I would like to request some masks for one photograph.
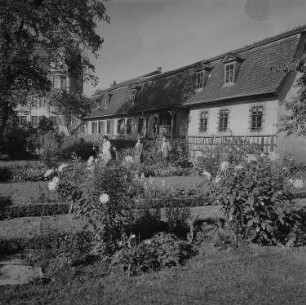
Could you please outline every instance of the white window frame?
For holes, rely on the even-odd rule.
[[[235,70],[236,66],[235,62],[233,62],[225,64],[224,69],[224,84],[227,85],[231,85],[235,83]],[[229,69],[232,67],[232,68],[230,71]]]
[[[196,89],[202,89],[204,86],[204,79],[205,71],[203,70],[204,71],[200,71],[196,72],[196,81],[195,85]]]

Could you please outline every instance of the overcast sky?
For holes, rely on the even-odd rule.
[[[163,72],[178,68],[191,63],[223,53],[256,41],[282,32],[302,24],[306,23],[306,0],[113,0],[105,3],[111,19],[110,24],[99,24],[97,31],[106,41],[98,59],[93,59],[96,69],[96,74],[99,78],[99,84],[95,87],[85,83],[84,93],[90,96],[97,89],[107,88],[113,80],[120,82],[153,71],[159,66],[163,67]]]

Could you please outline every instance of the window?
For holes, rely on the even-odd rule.
[[[204,87],[204,71],[200,71],[202,72],[197,72],[196,75],[196,89],[199,89]]]
[[[144,118],[143,120],[143,118],[139,118],[138,121],[138,133],[142,133],[143,129]]]
[[[60,89],[60,77],[58,76],[54,76],[52,79],[52,88],[55,89]]]
[[[205,132],[207,131],[208,123],[208,111],[202,111],[200,114],[200,132]]]
[[[132,89],[131,94],[131,100],[133,104],[135,102],[137,90],[136,89]]]
[[[25,116],[19,116],[19,125],[21,126],[25,126],[27,123],[27,117]]]
[[[250,111],[251,113],[251,125],[250,127],[251,131],[258,131],[262,129],[263,117],[263,106],[253,106]]]
[[[66,78],[64,77],[59,78],[61,79],[61,89],[66,89],[67,85],[66,87]]]
[[[37,116],[33,116],[32,115],[31,120],[32,127],[37,127],[39,124],[39,117]]]
[[[106,129],[107,134],[110,134],[111,132],[111,121],[109,120],[107,120],[107,127],[106,125],[107,129],[106,127],[107,131]]]
[[[229,113],[227,109],[222,109],[221,111],[220,109],[219,116],[219,124],[218,129],[221,133],[222,132],[226,131],[228,127],[228,123]]]
[[[130,118],[128,118],[126,124],[127,124],[126,129],[127,127],[127,133],[130,134],[131,133],[132,125],[132,119]]]
[[[125,127],[124,129],[125,125],[124,127],[125,120],[123,119],[119,119],[117,122],[117,133],[120,134],[124,134],[124,131]]]
[[[92,122],[91,125],[91,133],[93,134],[97,134],[97,122]]]
[[[226,64],[225,67],[225,84],[233,84],[235,80],[235,63],[229,63],[231,64]]]
[[[104,133],[104,121],[99,121],[98,124],[98,134],[100,134]]]

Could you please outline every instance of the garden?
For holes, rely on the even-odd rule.
[[[105,164],[97,154],[102,139],[59,136],[52,131],[45,134],[39,148],[40,152],[38,160],[17,162],[3,161],[0,166],[0,254],[4,260],[17,257],[18,264],[37,271],[36,277],[17,285],[7,284],[0,287],[2,299],[0,304],[100,304],[106,302],[113,304],[152,304],[186,304],[221,303],[300,304],[305,297],[305,273],[306,211],[304,197],[304,181],[305,165],[296,163],[292,158],[279,159],[275,154],[262,154],[256,147],[242,146],[232,143],[226,147],[216,146],[203,150],[200,157],[193,161],[189,160],[186,142],[180,138],[171,140],[173,149],[169,160],[163,161],[159,154],[160,140],[145,141],[143,162],[139,165],[133,163],[134,140],[112,140],[112,145],[116,147],[117,153],[113,160]]]

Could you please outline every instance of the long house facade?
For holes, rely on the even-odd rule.
[[[92,97],[93,105],[92,113],[85,118],[81,132],[89,134],[106,134],[112,137],[153,137],[164,134],[174,137],[187,137],[191,153],[194,157],[205,145],[220,141],[224,142],[233,137],[239,137],[244,141],[260,144],[265,152],[289,153],[296,154],[299,159],[305,159],[306,153],[306,143],[303,137],[286,137],[277,133],[278,123],[285,112],[283,102],[295,96],[297,92],[296,83],[301,74],[301,58],[305,55],[306,33],[306,27],[300,27],[293,30],[217,56],[207,60],[200,61],[173,71],[163,73],[159,68],[153,72],[128,81],[113,85],[109,88],[100,92]]]

